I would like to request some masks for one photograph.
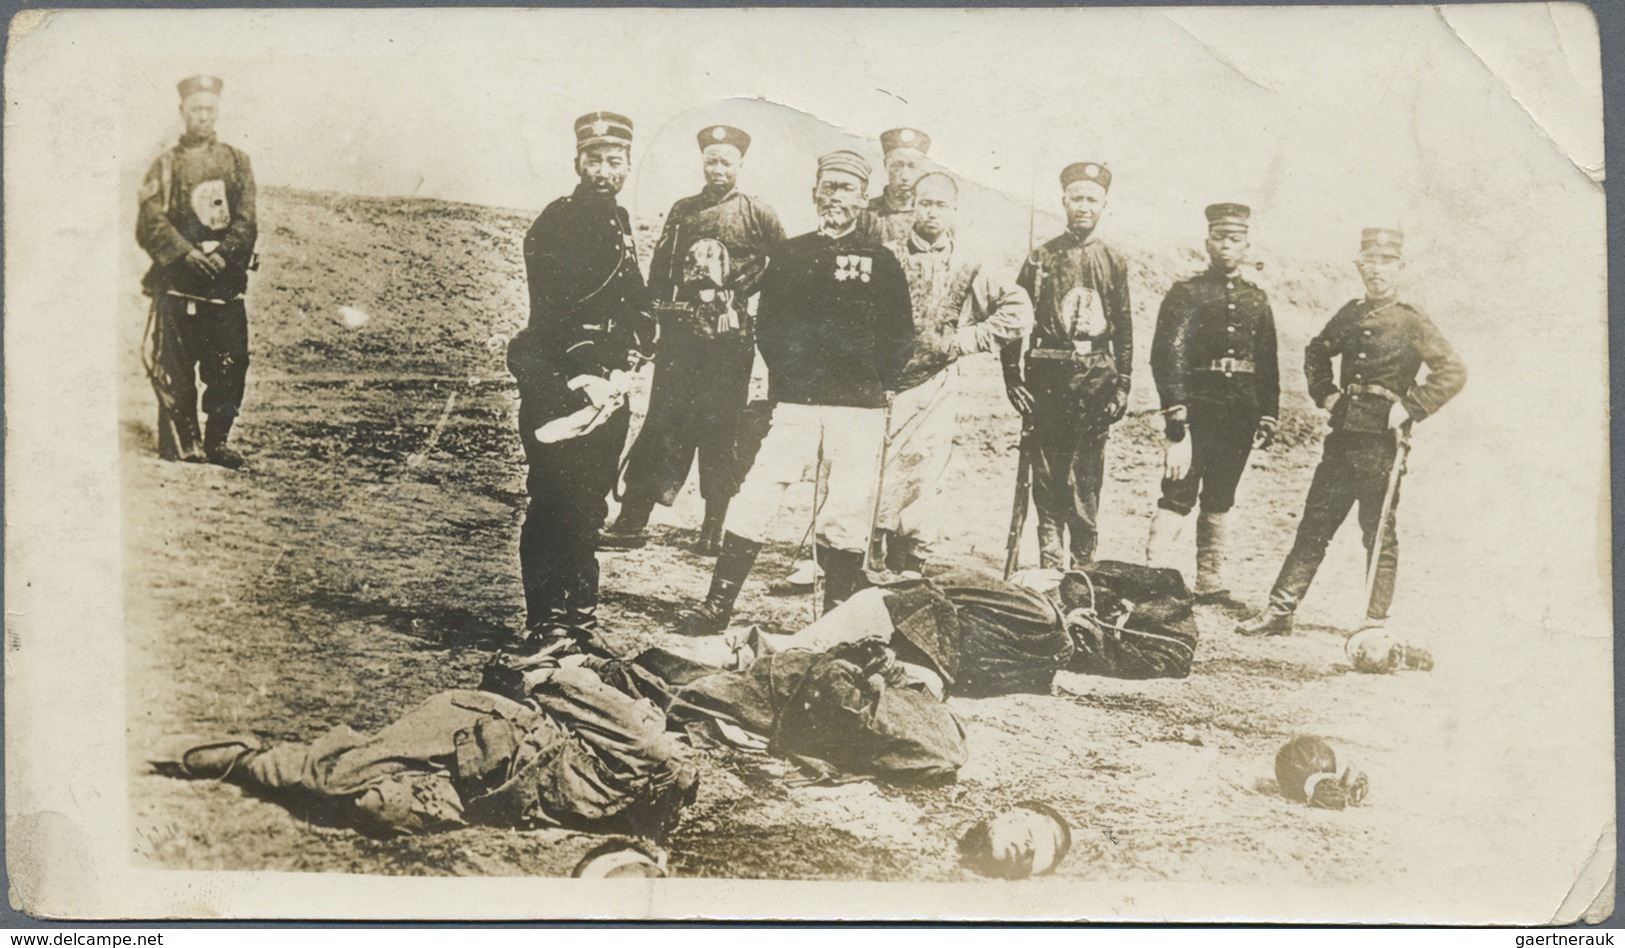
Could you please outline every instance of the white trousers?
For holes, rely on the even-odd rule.
[[[725,531],[762,543],[784,503],[785,492],[794,484],[813,481],[821,447],[825,474],[826,494],[816,516],[821,541],[838,550],[862,552],[868,545],[884,430],[883,409],[780,403],[774,406],[770,427],[754,463],[728,509]]]
[[[915,540],[917,554],[924,557],[938,536],[946,490],[946,478],[957,422],[958,366],[950,366],[919,385],[896,394],[892,405],[879,522],[879,526]]]

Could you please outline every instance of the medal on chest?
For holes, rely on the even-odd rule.
[[[867,255],[855,254],[836,255],[834,276],[837,282],[859,281],[866,283],[870,282],[872,274],[873,258]]]

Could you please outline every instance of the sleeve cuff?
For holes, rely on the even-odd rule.
[[[977,325],[969,325],[960,328],[956,331],[955,342],[958,351],[963,354],[973,353],[981,350],[980,339]]]

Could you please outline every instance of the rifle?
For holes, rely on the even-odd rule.
[[[1008,581],[1018,565],[1020,543],[1024,533],[1031,488],[1033,426],[1028,420],[1023,427],[1019,449],[1018,475],[1016,484],[1011,523],[1007,541],[1003,578]]]
[[[1364,588],[1363,607],[1366,613],[1359,617],[1362,624],[1369,614],[1370,603],[1375,587],[1384,533],[1393,510],[1398,485],[1411,445],[1410,435],[1407,425],[1395,430],[1396,444],[1396,454],[1390,469],[1379,521],[1373,536]]]

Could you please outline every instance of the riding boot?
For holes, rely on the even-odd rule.
[[[863,554],[858,551],[839,550],[820,544],[818,548],[818,560],[822,564],[825,576],[823,608],[825,613],[869,585],[863,569]]]
[[[222,410],[209,414],[205,428],[204,441],[204,453],[209,463],[230,469],[237,469],[243,466],[244,458],[226,445],[235,417],[235,413]]]
[[[710,590],[704,600],[678,612],[678,633],[686,635],[704,635],[723,631],[728,627],[734,606],[742,586],[753,566],[762,544],[731,533],[724,533],[721,549],[714,569]]]
[[[1199,600],[1217,600],[1226,597],[1229,592],[1221,577],[1227,529],[1226,525],[1227,513],[1214,513],[1204,512],[1199,515],[1197,523],[1197,574],[1193,592]]]

